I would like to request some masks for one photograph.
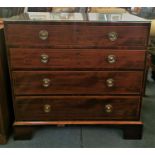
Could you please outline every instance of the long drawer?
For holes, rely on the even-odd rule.
[[[110,96],[101,97],[97,96],[52,96],[54,97],[44,96],[35,97],[29,96],[31,97],[16,97],[15,99],[16,117],[16,121],[31,121],[64,120],[105,120],[135,120],[139,119],[140,103],[140,97],[138,96],[129,96],[125,97],[121,96],[114,96],[116,97]]]
[[[54,23],[48,24],[28,24],[24,23],[24,24],[20,23],[16,24],[11,23],[10,25],[8,22],[6,29],[6,34],[7,44],[10,46],[24,46],[41,47],[64,48],[109,48],[114,49],[127,47],[127,49],[133,48],[136,49],[143,49],[145,46],[146,48],[147,40],[146,36],[148,35],[149,29],[147,25],[140,25],[136,26],[131,23],[130,26],[122,25],[116,23],[113,26],[105,24],[106,25],[94,23],[93,24],[89,23],[85,24],[86,23],[68,23],[58,24]]]
[[[139,71],[124,71],[126,72],[120,71],[66,71],[14,71],[12,73],[14,88],[14,93],[17,95],[30,95],[35,94],[33,95],[46,94],[77,94],[75,95],[84,94],[102,94],[100,95],[107,94],[140,94],[141,92],[143,76],[143,72]]]
[[[93,49],[37,49],[39,48],[32,49],[16,48],[12,48],[9,50],[10,54],[10,58],[11,68],[14,69],[59,69],[63,70],[68,69],[135,69],[133,70],[140,69],[144,69],[145,51],[143,50],[115,50]]]

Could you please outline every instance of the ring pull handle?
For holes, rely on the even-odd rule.
[[[113,108],[111,104],[107,104],[106,106],[105,104],[105,112],[110,113],[111,113]]]
[[[108,63],[112,64],[116,62],[116,56],[114,55],[108,55],[107,59]]]
[[[49,113],[51,110],[51,105],[47,104],[45,104],[43,108],[43,110],[45,113]]]
[[[43,85],[42,83],[43,87],[45,87],[46,88],[50,86],[51,82],[52,81],[48,78],[44,78],[43,81]]]
[[[114,86],[114,79],[110,78],[106,80],[106,83],[109,88]]]
[[[47,54],[43,54],[39,57],[41,57],[41,62],[44,63],[48,63],[49,59],[49,56]]]
[[[39,38],[42,40],[46,40],[48,37],[48,31],[46,30],[41,30],[39,33]]]
[[[117,40],[118,36],[119,35],[115,32],[110,32],[109,34],[108,32],[108,37],[110,41],[114,41]]]

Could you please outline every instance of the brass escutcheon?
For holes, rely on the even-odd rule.
[[[111,104],[107,104],[106,106],[105,104],[105,110],[107,113],[111,113],[112,112],[112,108],[113,108]]]
[[[108,87],[113,87],[114,85],[114,79],[110,78],[106,80],[106,83]]]
[[[46,30],[41,30],[39,33],[39,38],[42,40],[46,40],[48,37],[48,31]]]
[[[43,109],[45,113],[49,113],[51,110],[51,105],[47,104],[45,104],[43,108]]]
[[[47,54],[43,54],[39,57],[41,57],[41,62],[44,63],[48,63],[49,57]]]
[[[43,87],[45,87],[46,88],[50,86],[51,80],[48,78],[44,78],[43,81],[43,85],[42,83]]]
[[[107,59],[110,64],[112,64],[116,62],[116,56],[114,55],[108,55]]]
[[[117,40],[118,36],[119,35],[115,32],[110,32],[108,35],[108,37],[110,41],[114,41]]]

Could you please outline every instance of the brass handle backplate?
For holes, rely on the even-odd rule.
[[[112,64],[116,62],[116,56],[114,55],[108,55],[107,59],[108,63]]]
[[[48,31],[46,30],[41,30],[39,33],[39,38],[42,40],[46,40],[48,37]]]
[[[105,110],[107,113],[111,113],[113,108],[111,104],[107,104],[106,106],[105,104]]]
[[[45,104],[43,108],[43,110],[45,113],[49,113],[51,110],[51,105],[47,104]]]
[[[48,78],[44,78],[43,81],[43,85],[42,83],[43,87],[45,87],[46,88],[50,86],[51,82],[52,81]]]
[[[108,37],[110,41],[114,41],[117,40],[118,36],[119,35],[115,32],[110,32],[108,35]]]
[[[106,83],[108,87],[113,87],[114,85],[114,79],[110,78],[106,80]]]
[[[41,62],[44,63],[48,63],[49,59],[49,56],[47,54],[43,54],[39,57],[41,57]]]

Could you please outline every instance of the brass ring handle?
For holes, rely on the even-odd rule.
[[[107,104],[106,106],[105,104],[105,110],[107,113],[111,113],[113,108],[111,104]]]
[[[109,88],[114,86],[114,79],[110,78],[106,80],[106,83]]]
[[[43,81],[43,85],[42,83],[43,87],[45,87],[46,88],[50,86],[51,82],[52,81],[48,78],[44,78]]]
[[[45,113],[49,113],[51,110],[51,105],[47,104],[45,104],[43,108],[43,110]]]
[[[48,31],[46,30],[41,30],[39,33],[39,38],[42,40],[46,40],[48,37]]]
[[[110,32],[109,34],[108,32],[108,37],[110,41],[114,41],[117,40],[118,36],[119,35],[115,32]]]
[[[116,62],[116,56],[114,55],[108,55],[107,59],[108,63],[112,64]]]
[[[49,56],[47,54],[43,54],[39,57],[41,57],[41,62],[44,63],[48,63],[49,59]]]

